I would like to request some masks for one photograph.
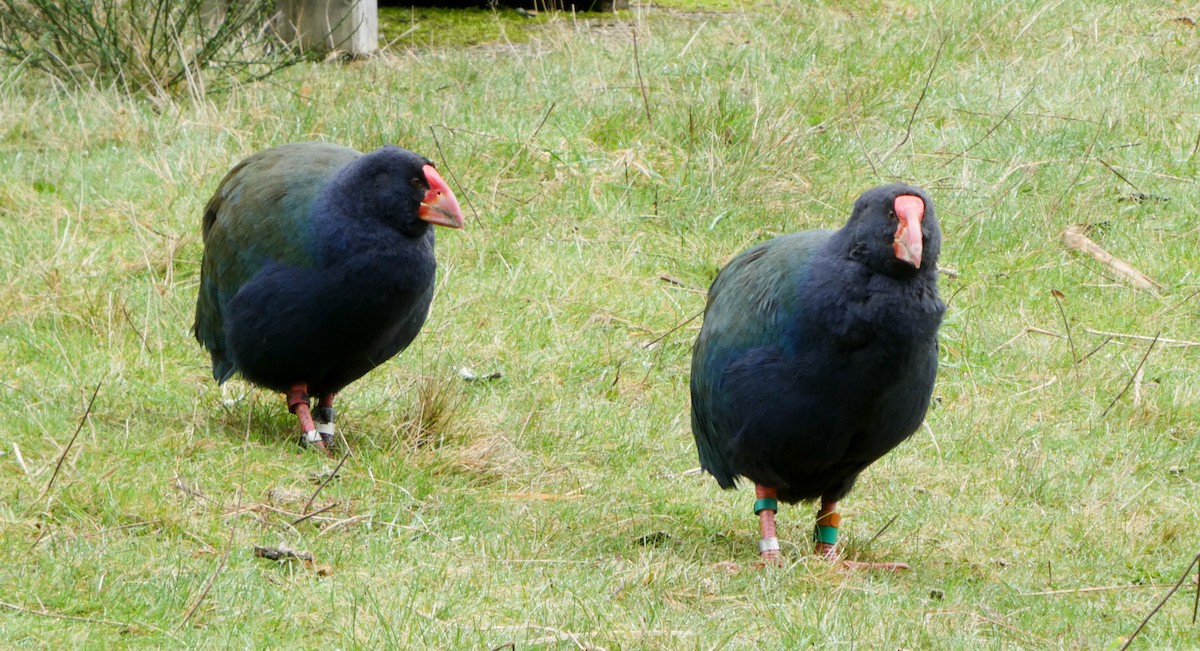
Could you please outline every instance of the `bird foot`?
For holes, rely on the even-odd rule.
[[[815,554],[819,557],[831,562],[837,561],[839,556],[836,549],[836,544],[821,542],[817,542],[815,546]]]
[[[766,568],[783,568],[785,564],[779,551],[777,550],[769,550],[760,553],[759,561],[752,568],[758,570]]]
[[[871,563],[851,560],[843,558],[837,553],[836,544],[818,542],[815,547],[815,555],[830,563],[851,570],[879,570],[897,572],[910,569],[907,564],[899,562]]]
[[[767,566],[780,567],[784,565],[781,554],[778,540],[773,534],[761,539],[758,544],[760,552],[760,562],[756,564],[755,569],[760,569]]]
[[[319,451],[330,457],[336,456],[333,448],[334,441],[332,436],[327,437],[312,430],[301,435],[299,443],[302,448],[311,448]]]

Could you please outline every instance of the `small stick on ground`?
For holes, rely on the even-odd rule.
[[[301,513],[307,514],[313,503],[318,495],[333,478],[337,476],[338,472],[350,454],[348,449],[333,470],[317,488],[307,502]]]
[[[1137,192],[1141,193],[1140,188],[1133,183],[1107,162],[1098,156],[1096,159],[1099,162],[1122,181],[1127,184]]]
[[[231,552],[237,529],[237,524],[236,520],[230,524],[229,538],[217,564],[199,594],[180,620],[172,630],[177,632],[190,621],[210,592],[216,580],[226,565]],[[243,493],[242,492],[245,485],[247,464],[245,454],[243,451],[242,460],[241,475],[236,493],[235,510],[241,507]],[[249,435],[249,421],[247,421],[246,437]]]
[[[1151,336],[1100,331],[1086,328],[1084,330],[1090,334],[1115,338],[1133,339],[1143,341],[1157,341],[1165,347],[1200,347],[1200,342],[1162,338],[1158,336]]]
[[[1119,394],[1112,400],[1101,416],[1102,420],[1116,403],[1128,390],[1138,377],[1141,372],[1144,365],[1158,340],[1157,335],[1151,342],[1145,353],[1131,377]]]
[[[910,115],[903,138],[892,147],[887,153],[880,157],[880,163],[884,164],[896,150],[908,142],[911,136],[912,127],[916,116],[925,98],[930,87],[933,74],[939,62],[943,48],[949,36],[944,36],[939,43],[933,59],[930,65],[924,85]]]
[[[285,547],[268,547],[253,545],[254,555],[258,557],[276,561],[297,560],[311,562],[315,559],[312,554],[307,552],[298,552]]]
[[[1097,129],[1087,150],[1077,172],[1071,181],[1058,197],[1045,218],[1048,226],[1052,217],[1057,214],[1068,194],[1074,187],[1079,180],[1087,166],[1087,162],[1091,157],[1100,134],[1103,129],[1103,125],[1106,120],[1106,116],[1097,125]]]
[[[644,348],[649,348],[661,341],[671,334],[677,331],[693,321],[702,315],[704,311],[700,311],[676,325],[658,337],[642,346]]]
[[[1019,594],[1020,597],[1051,596],[1059,596],[1075,594],[1082,594],[1111,591],[1139,589],[1155,589],[1168,587],[1172,584],[1133,584],[1125,585],[1093,586],[1078,588],[1048,590],[1035,592],[1023,593]]]
[[[211,590],[216,579],[222,571],[227,562],[232,546],[236,530],[236,526],[231,524],[229,537],[226,547],[213,571],[208,578],[201,592],[179,622],[172,631],[178,631],[190,620],[203,602]]]
[[[289,525],[294,526],[315,516],[330,510],[338,505],[338,502],[334,502],[324,507],[304,515],[292,521]],[[308,506],[306,506],[305,511],[307,511]],[[311,500],[308,504],[311,505]]]
[[[432,124],[429,128],[442,162],[451,179],[459,189],[459,196],[461,196],[471,210],[474,217],[474,223],[481,224],[486,228],[488,223],[479,220],[479,214],[470,199],[470,193],[466,192],[466,186],[459,182],[454,172],[453,168],[449,167],[439,139]],[[442,127],[448,130],[451,130],[447,127]]]
[[[123,629],[134,630],[141,628],[161,633],[168,632],[148,624],[138,624],[91,617],[76,616],[53,612],[43,609],[37,609],[25,607],[16,604],[0,601],[0,607],[36,616],[61,620],[76,621],[91,624],[100,624],[118,627]]]
[[[1079,251],[1086,253],[1104,265],[1119,277],[1131,285],[1140,289],[1152,290],[1159,285],[1130,264],[1108,252],[1084,235],[1084,226],[1076,224],[1068,227],[1062,234],[1062,241],[1068,249]]]
[[[889,529],[898,518],[899,514],[895,515],[868,540],[863,547],[863,549],[867,549],[873,543],[885,532]]]
[[[1023,104],[1034,90],[1031,86],[1021,97],[998,121],[981,137],[962,151],[957,153],[938,166],[940,168],[945,167],[956,160],[964,156],[975,147],[987,139],[1003,124],[1008,120],[1016,109]]]
[[[1119,651],[1124,651],[1129,648],[1132,643],[1138,636],[1149,621],[1163,606],[1166,602],[1180,587],[1183,583],[1190,575],[1192,568],[1200,564],[1200,553],[1189,564],[1176,583],[1171,589],[1150,612],[1142,621]],[[1192,623],[1194,626],[1197,618],[1197,610],[1200,610],[1200,590],[1198,590],[1194,605]],[[1198,570],[1198,581],[1200,581],[1200,570]]]
[[[60,455],[51,477],[38,501],[44,497],[48,497],[52,487],[60,471],[66,457],[76,440],[89,416],[102,384],[102,382],[97,384],[75,431],[70,440]]]
[[[1078,360],[1077,364],[1085,361],[1092,356],[1110,342],[1114,338],[1111,336],[1107,336],[1102,342],[1088,353]]]
[[[1038,334],[1060,338],[1064,338],[1063,336],[1053,332],[1031,326],[1027,326],[1011,338],[990,352],[988,356],[993,355],[1009,346],[1022,337],[1028,334]]]
[[[1063,293],[1056,289],[1052,289],[1051,294],[1055,300],[1062,319],[1071,352],[1072,360],[1072,364],[1075,369],[1076,380],[1078,380],[1078,369],[1077,364],[1079,360],[1075,347],[1068,320],[1065,314],[1065,311],[1062,305],[1062,299],[1066,297]]]
[[[1133,387],[1133,405],[1135,408],[1141,406],[1142,391],[1141,390],[1144,372],[1144,367],[1139,367],[1135,373]]]
[[[640,64],[640,55],[637,36],[637,30],[635,27],[632,32],[632,37],[634,53],[635,69],[646,115],[648,123],[652,126],[653,120],[649,102],[647,89],[642,74]]]

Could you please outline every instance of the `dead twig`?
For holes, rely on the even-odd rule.
[[[137,624],[100,618],[69,615],[41,609],[30,608],[6,602],[0,600],[0,607],[31,615],[61,620],[75,621],[93,624],[100,624],[118,627],[123,629],[134,630],[142,628],[164,634],[168,632],[148,624]]]
[[[1101,331],[1085,328],[1084,329],[1087,333],[1099,336],[1105,336],[1111,338],[1131,339],[1143,341],[1157,341],[1165,347],[1200,347],[1200,342],[1163,338],[1156,336],[1149,336]]]
[[[537,624],[520,624],[518,625],[502,625],[489,627],[485,630],[509,632],[528,631],[538,631],[549,634],[535,640],[531,640],[529,644],[536,644],[550,642],[564,642],[569,641],[582,651],[588,651],[589,647],[584,645],[579,638],[580,634],[565,630]]]
[[[234,537],[236,530],[236,526],[231,524],[229,537],[226,547],[213,571],[208,578],[201,592],[172,631],[178,631],[190,620],[203,602],[211,590],[216,579],[223,570],[227,562],[231,550]]]
[[[648,124],[653,125],[653,120],[648,97],[648,92],[644,81],[642,75],[640,64],[640,54],[638,45],[637,30],[636,28],[632,30],[632,37],[634,53],[635,69],[646,115]]]
[[[334,502],[324,507],[304,515],[290,522],[290,526],[294,526],[315,516],[330,510],[338,505],[338,502]],[[306,505],[305,511],[307,512],[308,505]],[[311,501],[310,499],[309,505],[311,505]]]
[[[1071,352],[1073,366],[1075,370],[1076,379],[1078,380],[1078,371],[1077,364],[1079,359],[1075,347],[1068,320],[1065,314],[1065,311],[1062,305],[1062,299],[1066,298],[1062,292],[1056,289],[1051,289],[1052,298],[1054,298],[1062,319]]]
[[[1128,390],[1135,381],[1141,372],[1143,366],[1157,343],[1158,340],[1157,335],[1150,344],[1134,372],[1119,394],[1112,400],[1101,416],[1102,420],[1116,403]]]
[[[1107,336],[1101,343],[1077,361],[1077,364],[1084,362],[1109,343],[1114,338],[1111,336]],[[1085,328],[1085,331],[1092,332],[1090,331]]]
[[[321,537],[330,532],[336,529],[350,525],[359,522],[372,520],[370,515],[362,514],[333,522],[322,528],[316,537]]]
[[[1064,338],[1063,335],[1031,326],[1027,326],[1011,338],[990,352],[988,356],[993,355],[1009,346],[1022,337],[1028,334],[1039,334],[1059,338]]]
[[[952,163],[956,160],[964,156],[975,147],[987,139],[1003,124],[1008,120],[1016,109],[1023,104],[1032,92],[1034,88],[1029,88],[1021,97],[1016,104],[993,125],[984,135],[962,151],[957,153],[946,161],[939,165],[939,169]]]
[[[857,122],[849,90],[847,89],[846,93],[847,103],[847,113],[855,133],[857,142],[863,154],[872,170],[872,175],[876,177],[880,176],[877,165],[866,146]]]
[[[1096,160],[1099,162],[1111,172],[1137,192],[1141,193],[1140,188],[1133,183],[1102,158],[1097,157]]]
[[[1084,226],[1076,224],[1068,227],[1062,234],[1062,241],[1068,249],[1084,252],[1091,256],[1134,287],[1141,289],[1153,290],[1158,284],[1128,263],[1108,252],[1084,235]]]
[[[192,618],[210,592],[217,578],[223,570],[231,553],[237,529],[236,521],[230,524],[229,538],[217,564],[208,578],[200,593],[181,619],[172,630],[177,632]],[[243,451],[241,474],[236,494],[235,510],[240,509],[245,483],[247,463],[245,454]],[[247,421],[246,437],[249,433],[249,422]]]
[[[439,139],[434,128],[434,125],[430,125],[429,129],[434,140],[438,153],[443,165],[454,183],[459,189],[459,194],[468,205],[474,217],[474,223],[482,223],[486,229],[487,223],[480,220],[478,211],[471,201],[470,194],[465,192],[466,187],[458,181],[453,169],[448,164]],[[442,126],[453,133],[453,129]]]
[[[74,444],[89,416],[102,384],[102,382],[97,384],[88,402],[84,413],[79,422],[78,426],[67,445],[63,450],[58,459],[51,477],[38,501],[48,496],[64,462],[65,458]]]
[[[917,101],[910,115],[903,138],[879,159],[881,164],[884,164],[891,155],[902,146],[909,141],[911,134],[913,124],[916,116],[926,96],[931,84],[932,77],[939,61],[944,46],[947,40],[948,36],[944,36],[939,43],[933,60],[929,68],[925,82]]]
[[[1077,594],[1082,594],[1122,590],[1139,589],[1154,589],[1168,587],[1172,584],[1142,584],[1140,585],[1127,585],[1097,586],[1069,589],[1062,589],[1023,593],[1017,596],[1025,597],[1044,596],[1055,596]]]
[[[254,555],[258,557],[276,561],[298,560],[302,561],[311,562],[315,559],[312,554],[307,552],[298,552],[283,546],[277,547],[268,547],[253,545]]]
[[[348,449],[333,470],[318,487],[306,503],[302,513],[307,514],[309,509],[318,495],[332,479],[336,477],[339,471],[350,454]]]
[[[644,348],[648,348],[658,343],[673,333],[679,330],[699,317],[704,313],[702,311],[695,314],[683,321],[679,323],[658,337],[642,346]]]
[[[1173,587],[1147,615],[1130,636],[1126,643],[1121,647],[1120,651],[1124,651],[1129,648],[1132,643],[1138,636],[1149,621],[1163,606],[1166,602],[1180,587],[1189,576],[1193,567],[1197,567],[1200,562],[1200,554],[1197,554],[1181,575]],[[1198,588],[1193,610],[1192,624],[1194,625],[1197,620],[1197,611],[1200,610],[1200,590]],[[1200,582],[1200,570],[1198,570],[1198,582]]]
[[[875,533],[863,546],[864,550],[870,547],[871,544],[875,542],[881,535],[889,529],[898,518],[900,514],[896,514]]]
[[[1065,200],[1066,196],[1078,182],[1087,166],[1087,161],[1091,156],[1104,125],[1105,120],[1103,118],[1097,125],[1097,129],[1080,165],[1075,175],[1070,182],[1056,200],[1046,217],[1047,226],[1051,219],[1058,211]]]

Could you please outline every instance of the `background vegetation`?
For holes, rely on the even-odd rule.
[[[716,11],[647,7],[593,21],[560,14],[528,26],[528,40],[502,39],[473,47],[432,42],[349,65],[304,63],[226,94],[154,100],[102,86],[75,90],[4,63],[0,80],[0,647],[48,647],[627,648],[1115,648],[1128,638],[1197,554],[1200,363],[1200,289],[1197,157],[1200,140],[1200,8],[1184,2],[875,2],[771,3]],[[756,241],[801,228],[839,226],[859,191],[896,177],[928,187],[945,230],[941,377],[926,428],[869,470],[843,505],[850,557],[909,561],[908,574],[849,573],[809,558],[810,507],[780,513],[787,567],[754,572],[756,527],[748,491],[724,492],[695,468],[685,380],[705,290],[722,263]],[[431,320],[412,348],[344,393],[340,425],[355,452],[308,505],[333,463],[297,449],[282,398],[235,381],[224,393],[212,382],[206,357],[189,335],[200,261],[199,211],[224,172],[247,153],[304,138],[369,148],[395,141],[437,160],[471,218],[466,231],[439,234],[440,279]],[[1133,641],[1137,648],[1200,647],[1189,581]],[[1135,290],[1096,260],[1064,249],[1060,234],[1072,224],[1159,283]],[[313,559],[277,562],[256,557],[254,546],[287,547]]]
[[[44,73],[58,82],[78,89],[111,86],[158,100],[167,100],[172,95],[189,93],[198,98],[212,91],[226,89],[231,81],[256,81],[300,60],[301,53],[291,51],[268,27],[274,3],[269,0],[240,0],[223,4],[205,0],[0,0],[0,54],[16,67]]]

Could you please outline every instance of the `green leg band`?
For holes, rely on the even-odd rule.
[[[817,525],[814,530],[813,537],[814,542],[818,542],[833,545],[837,543],[838,537],[838,528],[831,526]]]
[[[762,510],[769,510],[778,512],[778,503],[776,499],[772,498],[758,498],[754,504],[754,512],[757,516]]]

